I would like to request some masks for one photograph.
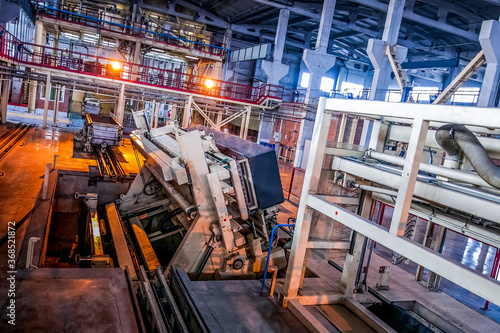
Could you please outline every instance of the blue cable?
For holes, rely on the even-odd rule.
[[[272,231],[269,246],[265,270],[261,287],[261,289],[260,293],[262,297],[263,293],[265,287],[265,283],[268,271],[269,266],[270,258],[272,247],[273,240],[276,228],[281,227],[291,227],[294,225],[292,224],[279,224],[273,227]]]

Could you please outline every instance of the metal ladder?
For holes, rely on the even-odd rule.
[[[403,95],[407,94],[408,98],[407,99],[403,97],[404,100],[410,102],[414,102],[412,96],[408,93],[410,93],[410,85],[408,79],[405,74],[401,65],[401,64],[397,58],[397,45],[390,46],[388,43],[386,46],[386,50],[385,54],[388,58],[394,74]]]
[[[434,101],[432,104],[445,104],[449,99],[477,70],[485,63],[486,59],[483,51],[481,50],[471,61],[461,72],[446,88]]]
[[[400,87],[402,89],[409,86],[408,80],[404,72],[400,63],[397,58],[396,48],[396,44],[391,47],[388,43],[386,46],[386,51],[385,53],[388,58],[391,65],[393,71]]]

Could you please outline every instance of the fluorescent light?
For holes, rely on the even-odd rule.
[[[103,39],[102,44],[105,46],[110,47],[114,47],[116,46],[116,42],[112,42],[104,40]]]
[[[187,55],[184,57],[188,58],[198,60],[199,58]]]
[[[78,39],[81,38],[77,35],[69,33],[63,33],[63,36],[69,39]]]

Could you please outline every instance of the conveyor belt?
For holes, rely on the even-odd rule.
[[[33,125],[22,124],[13,129],[6,133],[4,133],[0,139],[0,163],[8,155],[29,131],[29,130],[35,126]]]

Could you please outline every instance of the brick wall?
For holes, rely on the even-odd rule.
[[[64,100],[60,102],[59,103],[58,111],[61,112],[67,112],[68,110],[69,99],[71,92],[70,90],[66,89],[64,93]],[[41,92],[40,85],[37,90],[37,97],[36,108],[39,109],[37,108],[43,109],[44,107],[45,100],[41,98]],[[49,104],[48,109],[50,110],[54,110],[55,105],[55,101],[49,101]]]

